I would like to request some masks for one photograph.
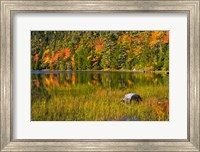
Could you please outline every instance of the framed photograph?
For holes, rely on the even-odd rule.
[[[1,151],[200,151],[199,144],[199,59],[199,8],[199,0],[166,1],[162,0],[156,1],[152,0],[148,1],[64,1],[5,1],[1,0],[1,118]]]

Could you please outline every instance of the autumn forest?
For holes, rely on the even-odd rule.
[[[34,121],[169,121],[169,31],[31,31],[31,120]]]
[[[169,71],[169,31],[31,31],[31,48],[32,66],[32,70],[42,70],[46,69],[53,70],[131,70],[135,69],[138,70],[163,71]]]

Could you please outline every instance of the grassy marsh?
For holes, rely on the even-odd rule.
[[[129,121],[169,121],[169,102],[168,98],[169,94],[169,84],[168,76],[160,74],[144,74],[122,73],[115,72],[91,73],[83,73],[81,72],[77,73],[71,72],[73,73],[57,74],[50,74],[32,75],[32,89],[31,96],[32,94],[31,109],[31,120],[34,121]],[[121,98],[126,94],[131,92],[137,93],[141,96],[143,101],[139,103],[133,102],[130,104],[122,103]]]

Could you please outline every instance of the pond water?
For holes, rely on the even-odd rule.
[[[133,120],[135,121],[144,120],[148,121],[153,120],[160,120],[165,121],[169,119],[169,109],[168,107],[169,103],[168,99],[169,91],[169,76],[165,74],[147,73],[119,72],[90,71],[86,72],[80,71],[75,72],[71,71],[32,71],[31,80],[31,119],[37,121],[44,120],[59,121],[63,120],[70,121],[110,121],[114,120],[118,121],[123,120]],[[121,102],[121,98],[126,94],[132,92],[139,94],[142,98],[142,103],[137,103],[135,102],[126,104]]]

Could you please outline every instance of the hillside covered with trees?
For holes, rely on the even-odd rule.
[[[53,70],[131,70],[135,69],[138,70],[163,71],[169,71],[169,31],[31,31],[31,62],[32,70],[42,70],[46,69]]]

